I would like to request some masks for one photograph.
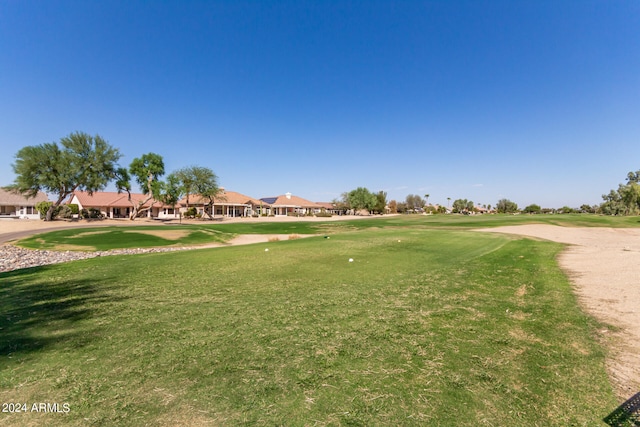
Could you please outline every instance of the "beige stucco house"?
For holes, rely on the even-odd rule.
[[[40,215],[34,206],[39,202],[48,201],[46,193],[40,192],[33,198],[28,198],[20,194],[9,191],[3,188],[0,188],[0,219],[18,218],[25,219],[40,219]]]
[[[269,214],[276,216],[299,215],[317,214],[321,212],[322,206],[314,202],[295,196],[290,193],[286,193],[286,194],[274,197],[261,198],[259,199],[270,206]]]
[[[127,193],[107,192],[95,192],[91,194],[81,191],[77,191],[72,194],[69,204],[77,204],[80,210],[85,209],[98,209],[105,218],[128,218],[133,208]],[[146,218],[171,219],[179,218],[179,210],[156,200],[152,199],[143,205],[150,208],[146,213]],[[131,193],[131,200],[137,203],[147,199],[146,195],[135,193]]]
[[[214,217],[246,217],[255,215],[259,215],[263,212],[267,214],[268,204],[260,200],[237,192],[222,189],[218,196],[214,198],[213,209],[212,213]],[[182,212],[184,212],[190,207],[195,208],[199,214],[204,215],[205,206],[209,204],[209,200],[197,194],[189,196],[189,202],[187,206],[187,198],[185,197],[179,201],[179,205]]]

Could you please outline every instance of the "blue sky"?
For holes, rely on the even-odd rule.
[[[430,194],[429,202],[447,204],[447,197],[492,205],[506,197],[523,207],[534,202],[547,208],[601,203],[601,195],[623,182],[628,172],[640,169],[640,2],[636,1],[241,1],[0,1],[0,186],[12,183],[14,155],[21,147],[55,141],[76,130],[100,135],[122,151],[122,166],[148,151],[163,155],[167,172],[189,165],[209,166],[219,177],[221,186],[258,198],[290,193],[315,201],[329,201],[358,186],[387,191],[389,199],[403,200],[409,194]]]

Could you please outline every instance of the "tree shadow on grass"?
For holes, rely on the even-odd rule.
[[[0,273],[0,356],[33,353],[51,346],[63,343],[74,346],[83,346],[93,335],[91,331],[92,327],[78,323],[95,315],[97,304],[124,299],[114,296],[113,290],[116,279],[112,277],[102,277],[88,281],[71,277],[61,280],[47,281],[47,270],[59,277],[64,272],[58,267],[45,266]]]
[[[640,426],[640,392],[638,392],[617,408],[603,420],[605,423],[613,427],[631,427]]]

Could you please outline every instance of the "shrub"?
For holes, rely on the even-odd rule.
[[[53,204],[53,202],[47,201],[42,201],[44,202],[40,202],[35,205],[36,210],[39,212],[41,220],[42,219],[46,218],[46,215],[49,209]],[[55,219],[57,217],[61,207],[57,207],[59,208],[54,209],[51,219]]]
[[[102,218],[102,214],[100,210],[95,208],[91,208],[87,209],[82,209],[80,212],[80,217],[84,219],[93,219]]]
[[[68,205],[64,205],[59,207],[56,211],[57,211],[57,216],[58,216],[65,219],[72,219],[74,214],[72,209]]]
[[[326,211],[322,211],[324,212],[320,212],[315,215],[317,217],[332,217],[332,214]]]
[[[523,211],[526,213],[533,214],[537,214],[541,213],[541,208],[539,205],[535,204],[528,205],[530,206],[525,207]]]

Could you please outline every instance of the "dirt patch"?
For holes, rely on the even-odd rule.
[[[99,231],[85,232],[80,233],[73,236],[70,238],[78,238],[92,235],[96,235],[105,234],[109,232],[110,231],[104,230],[103,231]]]
[[[315,235],[300,235],[278,234],[249,234],[245,235],[240,235],[236,237],[227,243],[234,245],[238,245],[258,243],[271,242],[276,242],[286,240],[291,240],[296,239],[310,237]],[[292,239],[291,236],[297,236]]]
[[[569,245],[559,258],[559,264],[570,278],[579,301],[585,311],[603,323],[614,326],[600,331],[603,339],[610,349],[607,362],[607,369],[618,396],[624,400],[640,390],[640,280],[640,229],[586,228],[553,226],[549,225],[523,225],[500,227],[476,231],[505,233],[554,241]]]
[[[66,251],[89,252],[94,251],[97,249],[95,247],[91,246],[82,245],[62,244],[56,244],[54,250],[59,252],[62,251]]]
[[[189,235],[192,230],[173,229],[159,230],[144,230],[136,229],[134,230],[130,230],[124,231],[130,233],[138,233],[150,235],[168,240],[179,240]]]

